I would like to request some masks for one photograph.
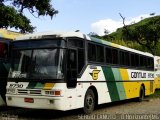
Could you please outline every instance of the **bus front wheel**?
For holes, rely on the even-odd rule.
[[[93,92],[93,91],[94,90],[88,89],[86,93],[84,101],[84,105],[83,110],[85,114],[89,114],[94,110],[95,104],[95,96]]]

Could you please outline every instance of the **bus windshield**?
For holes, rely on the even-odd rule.
[[[35,79],[61,79],[64,77],[63,72],[63,65],[64,49],[60,48],[41,48],[35,49],[35,48],[33,49],[24,49],[26,50],[20,49],[13,49],[12,64],[11,69],[9,74],[9,78],[18,78]]]

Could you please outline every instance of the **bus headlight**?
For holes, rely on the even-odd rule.
[[[10,94],[15,94],[16,90],[13,88],[7,88],[7,93]]]

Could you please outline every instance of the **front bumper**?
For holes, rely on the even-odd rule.
[[[41,109],[47,109],[60,110],[64,111],[67,110],[65,102],[66,103],[65,99],[63,98],[65,97],[55,97],[39,96],[34,96],[20,95],[16,95],[6,94],[6,101],[8,106],[19,107],[26,108]],[[26,98],[33,98],[34,102],[33,103],[27,102],[26,103],[24,99]]]

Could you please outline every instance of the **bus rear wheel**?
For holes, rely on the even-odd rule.
[[[144,100],[145,94],[145,90],[143,86],[140,87],[139,100],[137,101],[142,102]]]
[[[93,92],[93,91],[94,90],[88,89],[86,93],[84,101],[84,105],[83,110],[85,114],[89,114],[94,110],[95,104],[95,96]]]

